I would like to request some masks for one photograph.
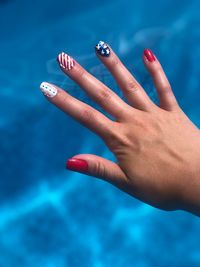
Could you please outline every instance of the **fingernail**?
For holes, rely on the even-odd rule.
[[[110,49],[108,45],[103,41],[99,41],[97,45],[96,44],[95,48],[98,54],[104,57],[108,57],[110,54]]]
[[[70,70],[74,67],[75,63],[73,59],[73,58],[66,54],[66,53],[63,52],[59,54],[57,58],[57,60],[59,64],[63,69]]]
[[[69,158],[66,164],[66,168],[70,170],[81,172],[87,172],[88,170],[88,165],[87,161],[86,161],[82,159],[75,158],[71,158],[70,160]]]
[[[153,53],[150,49],[145,49],[144,51],[144,55],[150,63],[151,62],[152,62],[156,60],[156,59]]]
[[[52,98],[55,96],[56,96],[57,92],[57,88],[53,86],[53,85],[46,82],[42,82],[40,86],[40,89],[45,96]]]

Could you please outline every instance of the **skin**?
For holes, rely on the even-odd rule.
[[[108,181],[122,190],[146,203],[158,208],[165,210],[175,210],[179,209],[186,210],[200,216],[200,131],[189,119],[183,112],[178,104],[163,70],[157,58],[151,62],[143,55],[143,61],[152,78],[158,94],[160,102],[159,106],[155,105],[150,99],[143,88],[126,68],[112,50],[109,57],[103,57],[97,54],[98,57],[111,73],[121,89],[128,102],[126,103],[109,88],[90,74],[76,62],[74,68],[70,70],[60,68],[82,88],[85,92],[107,112],[112,115],[114,119],[112,120],[90,106],[78,100],[71,96],[65,91],[59,88],[56,96],[52,98],[46,98],[63,111],[101,137],[116,158],[116,163],[95,155],[87,154],[76,155],[72,158],[76,158],[86,160],[89,168],[87,174]]]

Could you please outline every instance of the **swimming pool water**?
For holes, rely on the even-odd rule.
[[[96,58],[94,51],[95,44],[102,39],[110,44],[124,62],[144,86],[151,98],[156,102],[156,93],[142,64],[141,55],[144,48],[150,47],[160,59],[172,84],[175,93],[181,106],[196,125],[200,126],[199,98],[200,48],[200,32],[199,1],[159,1],[135,0],[67,1],[61,0],[53,1],[5,0],[0,2],[0,112],[0,165],[1,169],[0,192],[0,267],[81,267],[102,267],[109,266],[122,267],[175,266],[187,267],[200,266],[200,219],[184,212],[162,212],[134,199],[110,185],[97,179],[65,170],[65,159],[79,153],[93,153],[112,159],[113,157],[99,138],[48,103],[39,91],[39,85],[43,80],[56,83],[78,98],[98,108],[77,86],[59,71],[55,58],[60,51],[66,51],[74,57],[93,74],[106,83],[121,96],[121,93],[108,73]]]

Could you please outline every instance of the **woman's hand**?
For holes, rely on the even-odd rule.
[[[159,107],[153,103],[140,85],[122,63],[108,45],[100,41],[96,48],[97,55],[102,62],[110,71],[121,89],[129,104],[124,101],[105,85],[90,74],[69,56],[63,53],[59,54],[58,61],[62,71],[77,83],[89,96],[114,117],[115,122],[90,106],[76,99],[61,89],[54,85],[46,83],[41,83],[41,89],[48,99],[59,108],[90,129],[101,137],[116,157],[117,163],[113,162],[95,155],[84,154],[75,156],[67,161],[67,168],[106,180],[133,196],[156,207],[167,210],[185,209],[200,215],[200,131],[188,118],[181,109],[178,104],[163,70],[155,55],[148,49],[144,50],[143,59],[144,63],[152,78],[158,93],[160,102]]]

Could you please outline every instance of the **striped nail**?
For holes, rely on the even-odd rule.
[[[57,92],[57,88],[53,86],[53,85],[46,82],[42,82],[40,86],[40,90],[42,91],[44,95],[51,98],[55,96],[56,96]]]
[[[57,60],[60,66],[64,69],[69,70],[73,68],[75,64],[74,60],[68,55],[63,52],[59,54],[57,58]]]
[[[96,44],[95,48],[98,54],[104,57],[108,57],[110,54],[110,49],[108,45],[103,41],[99,41],[97,45]]]

